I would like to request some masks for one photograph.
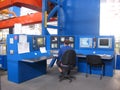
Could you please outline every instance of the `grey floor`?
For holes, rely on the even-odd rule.
[[[70,84],[68,80],[65,80],[61,82],[60,83],[58,78],[59,74],[56,67],[53,68],[48,70],[47,69],[47,74],[27,81],[20,84],[18,84],[11,82],[7,80],[7,72],[3,72],[2,76],[1,77],[1,90],[120,90],[120,71],[116,70],[115,73],[116,74],[112,77],[104,77],[102,78],[104,79],[100,80],[98,75],[89,75],[87,79],[85,76],[86,75],[82,73],[78,73],[75,69],[73,72],[73,73],[76,78],[76,80],[73,80]]]

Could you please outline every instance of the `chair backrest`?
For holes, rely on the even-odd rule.
[[[74,65],[72,66],[76,65],[76,52],[73,50],[69,50],[65,51],[65,52],[62,57],[61,60],[62,64],[65,65]]]
[[[95,64],[93,65],[98,64],[102,64],[102,61],[100,56],[96,55],[87,55],[86,59],[87,57],[87,63],[90,64]]]

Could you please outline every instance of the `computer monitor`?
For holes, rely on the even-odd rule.
[[[43,36],[34,36],[33,39],[33,49],[35,50],[39,50],[40,47],[45,47],[45,37]]]
[[[74,36],[60,36],[60,47],[63,46],[65,38],[66,40],[67,38],[70,42],[69,44],[73,49],[74,47],[74,40],[75,42]]]
[[[58,49],[59,46],[58,41],[58,36],[51,36],[51,40],[50,38],[51,42],[51,49]]]
[[[112,38],[108,38],[104,37],[106,38],[102,37],[104,38],[98,38],[98,48],[112,48]]]
[[[51,42],[58,42],[58,37],[56,36],[51,36]]]
[[[70,36],[69,39],[70,42],[74,42],[74,37],[72,36]]]
[[[64,43],[65,38],[66,40],[65,36],[61,36],[60,39],[60,43]]]
[[[93,38],[88,38],[90,37],[86,38],[88,37],[80,37],[79,41],[79,45],[81,45],[78,47],[83,48],[92,48],[93,46],[92,41],[93,43]]]
[[[37,37],[36,40],[37,46],[40,47],[44,47],[45,45],[45,37]]]

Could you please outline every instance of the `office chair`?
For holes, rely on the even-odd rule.
[[[88,66],[90,66],[90,73],[91,75],[91,71],[92,67],[101,68],[101,70],[100,81],[102,78],[103,75],[104,77],[104,69],[105,65],[103,61],[102,61],[100,56],[96,55],[87,55],[86,59],[87,57],[87,64],[86,73],[86,77],[88,77]]]
[[[76,52],[73,50],[67,50],[63,55],[61,59],[61,65],[60,65],[63,72],[62,76],[59,78],[59,81],[61,81],[65,79],[69,79],[71,83],[73,78],[74,79],[76,78],[73,76],[71,76],[71,71],[76,65]]]

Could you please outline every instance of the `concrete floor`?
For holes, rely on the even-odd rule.
[[[49,70],[48,70],[47,74],[33,79],[27,81],[20,84],[18,84],[11,82],[7,80],[7,72],[3,72],[1,78],[1,90],[120,90],[120,71],[115,70],[115,75],[112,77],[103,77],[101,81],[99,78],[99,75],[89,75],[87,79],[85,76],[86,75],[82,73],[78,73],[75,69],[75,71],[73,71],[73,73],[76,78],[76,80],[73,80],[70,84],[68,80],[65,80],[61,82],[60,83],[58,78],[59,74],[56,67],[55,67],[53,68]]]

